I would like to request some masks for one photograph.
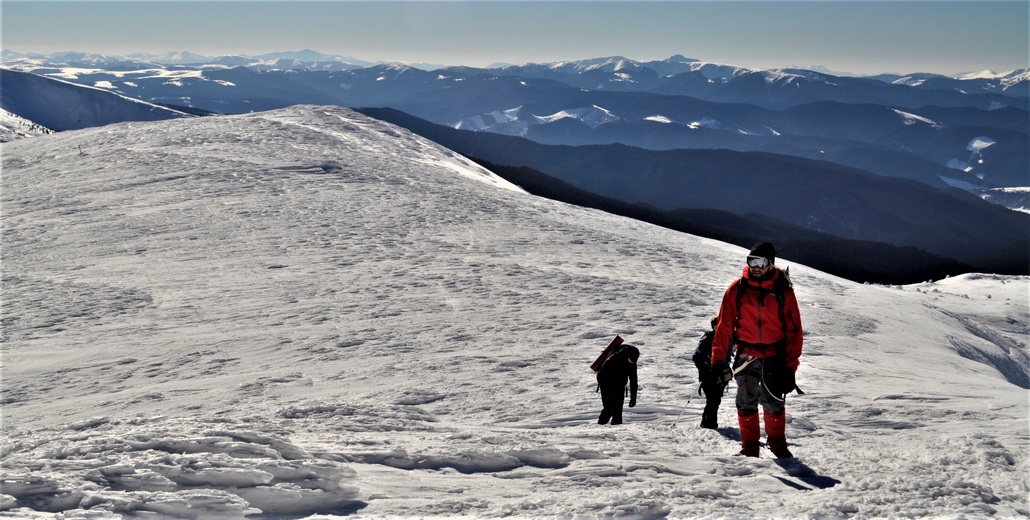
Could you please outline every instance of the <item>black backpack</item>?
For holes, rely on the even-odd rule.
[[[630,367],[635,367],[640,355],[639,349],[633,345],[627,344],[622,344],[617,348],[605,359],[597,373],[596,377],[599,383],[603,380],[613,380],[628,377],[628,371]]]
[[[692,355],[692,359],[698,370],[702,373],[706,373],[711,367],[711,355],[712,343],[714,339],[715,332],[711,330],[705,332],[699,341],[698,345]]]

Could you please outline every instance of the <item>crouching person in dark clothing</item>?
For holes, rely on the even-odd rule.
[[[615,350],[604,362],[597,374],[597,378],[603,407],[598,420],[598,424],[608,424],[617,425],[623,423],[622,416],[624,399],[628,382],[630,394],[629,407],[635,407],[638,387],[637,376],[637,362],[639,358],[639,350],[632,345],[624,344]]]
[[[698,370],[700,385],[699,392],[705,394],[706,404],[703,412],[700,427],[710,429],[718,429],[718,412],[728,381],[724,380],[714,380],[711,376],[711,348],[716,327],[718,323],[718,315],[710,319],[711,329],[704,334],[693,354],[692,359]],[[731,355],[728,355],[724,363],[729,364]]]

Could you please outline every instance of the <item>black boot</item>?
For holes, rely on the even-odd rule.
[[[771,438],[767,439],[767,446],[773,453],[777,459],[788,458],[794,458],[793,454],[789,450],[785,438],[780,437],[778,438]]]
[[[741,451],[736,455],[741,456],[752,457],[759,458],[759,444],[750,442],[743,445]]]
[[[622,412],[623,411],[619,410],[612,414],[611,425],[619,425],[623,424]]]
[[[726,385],[718,384],[709,384],[701,386],[706,398],[706,403],[702,415],[701,427],[709,429],[718,429],[718,411],[724,391]]]
[[[706,409],[702,415],[700,426],[701,428],[710,429],[718,429],[717,414]]]

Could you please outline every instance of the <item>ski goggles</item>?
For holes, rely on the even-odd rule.
[[[762,269],[768,267],[770,263],[768,258],[759,256],[747,256],[747,265],[752,268],[758,269]]]

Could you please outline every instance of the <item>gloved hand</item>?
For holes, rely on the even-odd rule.
[[[707,383],[711,385],[721,385],[729,381],[733,378],[733,372],[727,363],[720,363],[712,366]]]

